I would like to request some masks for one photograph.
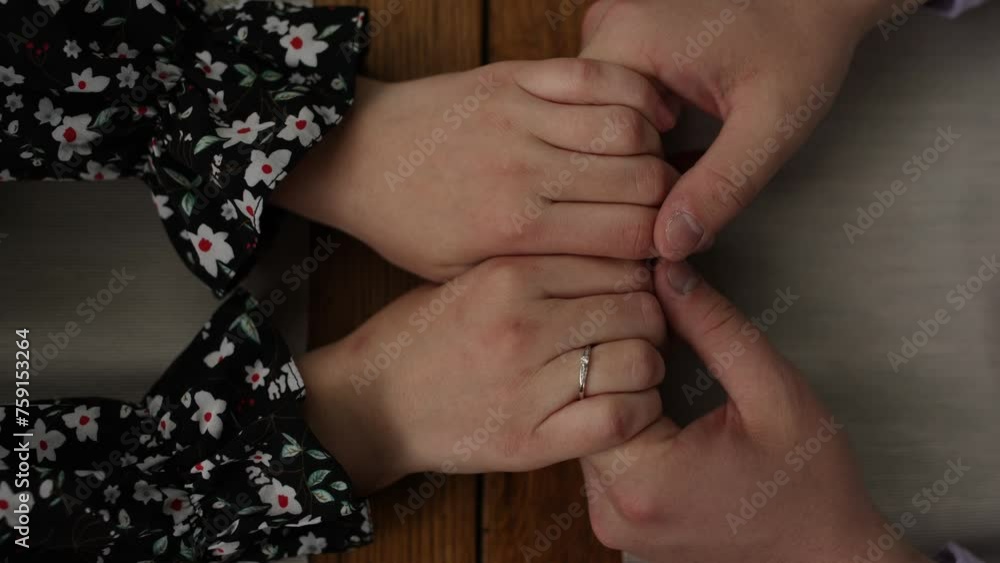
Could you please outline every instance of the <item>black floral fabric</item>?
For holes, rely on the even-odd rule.
[[[274,228],[275,210],[265,209],[266,199],[312,145],[341,120],[352,103],[356,72],[363,55],[361,32],[367,12],[358,8],[305,8],[277,2],[235,2],[231,9],[214,10],[195,0],[0,0],[0,105],[0,181],[39,179],[103,181],[132,175],[145,179],[171,242],[194,273],[220,296],[232,292],[252,264],[256,249]],[[372,541],[366,503],[353,498],[349,476],[309,432],[302,415],[305,388],[288,350],[249,295],[237,289],[139,405],[97,398],[60,401],[31,408],[28,439],[15,441],[16,410],[9,405],[0,411],[0,553],[15,560],[110,562],[161,561],[258,561],[345,549]],[[24,448],[30,460],[31,549],[16,549],[19,497],[24,491],[12,476]]]
[[[0,551],[22,561],[82,562],[193,561],[256,561],[341,550],[372,541],[367,504],[352,497],[349,475],[320,445],[303,420],[304,384],[289,352],[251,296],[240,290],[230,297],[138,405],[96,398],[61,401],[30,408],[31,428],[18,427],[16,409],[7,405],[0,412],[0,539]],[[25,490],[10,480],[10,466],[17,468],[20,450],[28,451],[30,524],[29,549],[16,546],[19,496]],[[29,438],[15,438],[14,432],[29,432]]]
[[[189,267],[220,296],[232,289],[252,264],[254,252],[267,232],[272,213],[263,206],[269,194],[325,131],[339,123],[353,101],[356,70],[363,55],[361,36],[366,11],[356,8],[306,8],[271,2],[242,2],[208,16],[203,2],[192,0],[0,0],[0,27],[8,43],[0,48],[0,99],[0,181],[27,179],[60,179],[109,180],[128,175],[141,176],[149,186],[170,239]]]

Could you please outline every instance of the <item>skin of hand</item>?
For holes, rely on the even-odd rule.
[[[678,338],[690,344],[730,395],[727,403],[682,429],[664,417],[620,448],[580,460],[589,489],[602,493],[589,495],[591,524],[597,537],[609,547],[625,550],[653,563],[671,561],[724,562],[850,562],[855,555],[866,558],[867,542],[887,533],[886,525],[867,495],[843,427],[812,392],[801,375],[728,300],[706,284],[685,262],[658,266],[654,281],[666,318]],[[900,541],[879,560],[892,563],[927,560]],[[621,452],[633,463],[623,471],[617,463]]]
[[[274,195],[276,203],[312,220],[342,229],[367,243],[394,263],[431,281],[444,281],[493,256],[564,254],[640,259],[652,256],[652,228],[659,206],[679,174],[662,160],[660,133],[674,125],[674,115],[650,82],[639,74],[613,64],[569,58],[527,62],[501,62],[469,71],[400,83],[385,83],[361,79],[356,103],[342,125],[309,154]]]
[[[668,260],[679,261],[712,245],[716,235],[757,196],[780,168],[793,156],[829,111],[846,74],[858,42],[884,16],[890,14],[891,0],[704,0],[600,0],[590,7],[584,19],[582,57],[606,60],[627,66],[652,78],[682,101],[722,120],[723,128],[705,155],[673,187],[656,220],[654,239],[658,252]]]
[[[661,308],[652,292],[652,271],[641,261],[569,256],[492,258],[444,285],[419,287],[390,304],[345,339],[308,353],[297,361],[307,387],[306,412],[310,427],[352,477],[362,494],[378,489],[407,474],[427,471],[462,473],[529,470],[608,449],[632,437],[659,418],[662,409],[657,386],[664,376],[664,364],[657,348],[664,344],[666,327]],[[583,346],[593,345],[585,398],[578,399],[578,380]]]

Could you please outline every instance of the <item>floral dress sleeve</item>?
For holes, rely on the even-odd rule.
[[[235,6],[208,14],[203,0],[0,0],[0,29],[6,39],[0,49],[0,181],[19,179],[108,180],[128,175],[141,176],[152,189],[154,201],[172,243],[195,274],[221,296],[231,290],[251,266],[254,253],[277,214],[263,206],[269,194],[324,132],[339,123],[353,100],[355,74],[363,53],[364,10],[357,8],[304,8],[278,2],[237,2]]]
[[[258,561],[347,549],[372,541],[367,503],[352,498],[352,484],[344,469],[324,450],[302,419],[303,382],[288,351],[252,298],[240,289],[231,296],[139,404],[94,398],[40,405],[21,412],[11,406],[0,408],[0,560],[8,561],[133,563],[142,561],[159,562]]]

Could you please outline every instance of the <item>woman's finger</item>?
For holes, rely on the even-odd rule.
[[[676,113],[665,101],[650,80],[638,73],[623,66],[587,58],[557,58],[540,61],[533,61],[522,66],[513,75],[515,82],[525,90],[537,97],[560,104],[613,105],[630,107],[638,111],[660,132],[664,132],[676,125]]]
[[[620,294],[641,291],[653,293],[653,272],[645,261],[593,257],[587,256],[553,255],[555,256],[523,256],[515,258],[523,265],[524,270],[530,272],[531,283],[538,288],[540,297],[548,298],[571,299],[606,294]]]
[[[589,356],[584,392],[585,398],[612,393],[633,393],[655,388],[663,381],[665,374],[665,363],[659,349],[648,341],[640,339],[630,339],[594,345]],[[531,395],[538,398],[540,412],[552,412],[579,399],[579,382],[583,348],[575,348],[552,360],[535,375],[530,384],[533,390]]]
[[[627,157],[574,154],[566,152],[566,166],[557,172],[553,171],[539,185],[539,195],[557,202],[617,203],[659,207],[680,175],[675,168],[660,158],[648,155]]]
[[[524,104],[525,119],[524,127],[537,138],[553,146],[578,153],[619,156],[649,155],[663,157],[662,144],[659,132],[638,110],[622,105],[567,105],[554,103],[536,98],[530,98]]]
[[[662,347],[666,340],[666,323],[663,313],[655,296],[644,291],[617,295],[597,295],[583,298],[559,301],[549,310],[546,325],[546,334],[550,334],[551,356],[554,360],[571,349],[621,340],[638,339],[644,340],[656,347]]]
[[[573,402],[553,413],[540,424],[534,433],[541,442],[549,463],[595,454],[622,445],[662,417],[662,404],[658,389],[650,389],[636,393],[604,394]]]
[[[523,235],[513,242],[512,252],[522,254],[567,254],[640,260],[656,256],[653,244],[653,226],[658,210],[649,207],[623,204],[571,203],[558,202],[541,208],[535,216],[526,215],[517,225]]]

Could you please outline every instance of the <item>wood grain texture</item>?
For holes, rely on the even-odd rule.
[[[620,563],[622,554],[603,547],[592,534],[586,512],[586,498],[580,493],[584,481],[576,461],[560,464],[540,471],[518,474],[492,474],[485,477],[482,512],[484,532],[481,563],[505,563],[527,560],[549,563],[586,561],[596,563]],[[575,56],[580,48],[580,24],[589,2],[565,0],[495,0],[489,2],[488,29],[488,61],[537,59]],[[569,524],[568,529],[561,529],[553,514]],[[561,518],[562,513],[569,515],[569,519]]]
[[[430,3],[411,0],[317,0],[318,5],[363,5],[371,9],[372,39],[364,74],[377,79],[395,81],[472,68],[482,62],[482,0],[436,0]],[[429,561],[444,563],[469,563],[477,559],[477,512],[478,478],[473,476],[451,477],[441,488],[435,487],[430,499],[402,522],[394,509],[395,505],[407,506],[410,490],[428,489],[423,477],[415,477],[379,493],[373,500],[373,516],[377,540],[370,546],[345,554],[314,557],[312,563],[407,563]],[[383,306],[416,284],[415,278],[391,266],[362,244],[337,232],[334,238],[342,243],[336,259],[323,264],[311,280],[310,344],[318,346],[344,336]],[[392,6],[402,7],[393,14],[389,11]]]

